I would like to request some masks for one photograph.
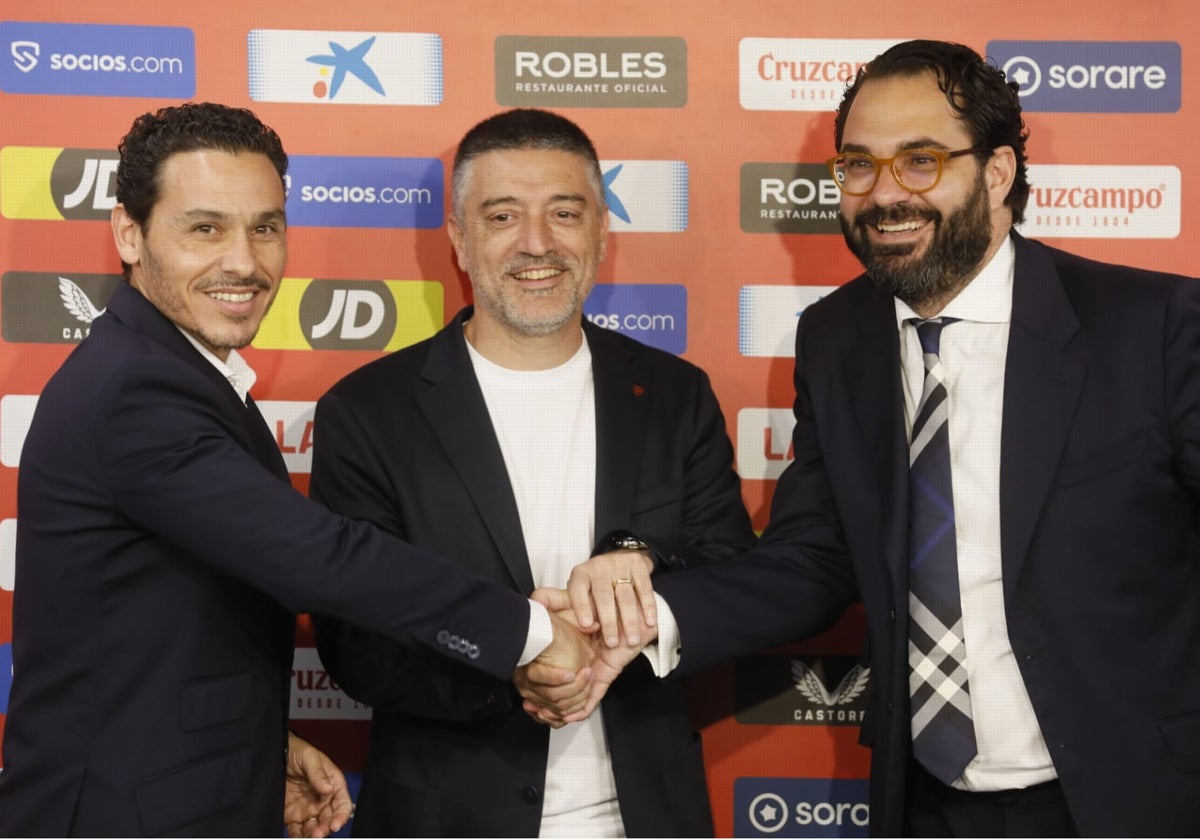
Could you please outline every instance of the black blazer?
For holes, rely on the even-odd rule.
[[[533,590],[533,581],[517,511],[504,462],[462,335],[469,307],[433,338],[369,364],[340,381],[318,404],[311,493],[337,511],[376,523],[407,540],[458,560],[464,569],[525,594]],[[536,836],[540,822],[549,730],[529,720],[511,686],[436,657],[412,645],[399,645],[342,623],[317,619],[318,645],[326,668],[351,696],[374,707],[371,752],[355,819],[356,834],[491,836]],[[606,330],[584,324],[593,364],[597,420],[595,534],[629,528],[654,546],[672,567],[681,568],[735,555],[752,545],[754,536],[742,503],[723,417],[705,373],[689,363]],[[653,679],[643,660],[618,680],[602,705],[624,826],[630,836],[695,836],[712,834],[699,742],[688,721],[679,685]]]
[[[252,402],[245,406],[215,368],[136,290],[122,284],[90,333],[44,388],[21,455],[14,605],[14,671],[0,777],[0,836],[276,835],[282,831],[284,755],[295,612],[316,609],[347,616],[503,678],[510,673],[525,642],[529,605],[509,590],[467,577],[460,569],[363,524],[334,515],[293,490],[272,436]],[[438,642],[439,636],[471,639],[463,653]]]
[[[1022,675],[1077,827],[1083,835],[1200,834],[1200,414],[1200,281],[1088,261],[1015,235],[1016,269],[1002,418],[1000,494],[1002,567],[1008,632]],[[871,831],[882,836],[901,832],[906,773],[911,749],[907,689],[907,463],[893,299],[860,277],[805,311],[797,333],[794,459],[776,488],[770,524],[754,553],[718,568],[665,578],[657,584],[681,624],[685,669],[824,629],[850,601],[861,598],[866,612],[873,696],[862,736],[872,746]]]

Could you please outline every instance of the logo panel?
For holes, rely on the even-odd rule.
[[[113,292],[122,281],[121,275],[105,274],[70,274],[19,272],[5,272],[0,279],[0,333],[5,341],[17,343],[51,343],[76,344],[89,334],[92,321],[102,313]]]
[[[609,210],[610,230],[614,232],[681,232],[688,228],[689,174],[687,164],[682,161],[629,160],[619,161],[601,161],[605,197]]]
[[[8,704],[13,674],[12,649],[11,643],[0,644],[0,714],[8,714]]]
[[[739,292],[739,353],[744,356],[794,358],[797,323],[805,308],[835,290],[836,286],[805,286],[754,285],[742,287]]]
[[[0,90],[8,93],[119,97],[146,97],[164,99],[189,99],[195,97],[196,73],[194,35],[192,29],[175,27],[23,22],[0,21],[0,44],[7,44],[7,60],[0,60]]]
[[[116,151],[35,147],[4,147],[0,152],[0,211],[6,218],[52,220],[108,220],[115,204],[116,172],[119,157]]]
[[[322,664],[315,648],[307,647],[297,647],[294,652],[290,705],[290,719],[301,719],[370,720],[372,709],[348,697],[329,675]]]
[[[8,394],[0,398],[0,465],[13,468],[19,467],[20,454],[30,427],[33,415],[38,399],[38,395],[26,395]]]
[[[735,661],[734,695],[735,719],[743,725],[859,726],[866,713],[869,694],[869,669],[853,656],[803,656],[793,657],[765,655],[741,658]]]
[[[678,284],[596,284],[583,307],[584,316],[590,323],[624,334],[650,346],[677,354],[684,353],[687,343],[687,288]]]
[[[1021,233],[1029,237],[1118,238],[1174,238],[1179,235],[1181,223],[1181,172],[1177,167],[1171,166],[1029,165],[1029,179],[1032,186]]]
[[[737,470],[741,478],[757,480],[776,480],[794,459],[792,436],[795,426],[795,418],[791,409],[773,408],[742,408],[737,414]]]
[[[248,76],[250,97],[257,101],[381,105],[438,105],[443,99],[443,50],[441,36],[434,34],[408,33],[332,32],[259,29],[248,34]]]
[[[0,589],[7,591],[14,591],[15,571],[15,555],[16,519],[5,519],[0,522]]]
[[[410,280],[317,280],[284,278],[273,306],[264,320],[252,346],[263,349],[297,349],[393,351],[430,337],[444,324],[444,288],[439,282]]]
[[[499,104],[509,106],[567,107],[683,107],[687,101],[687,43],[682,37],[578,37],[505,35],[497,37],[495,44],[496,99]]]
[[[1134,113],[1139,112],[1173,113],[1179,111],[1181,103],[1182,55],[1180,44],[1173,42],[991,41],[986,52],[1004,72],[1009,80],[1018,83],[1023,111]]]
[[[739,43],[739,89],[741,107],[747,110],[786,110],[831,111],[836,109],[847,87],[861,66],[898,42],[893,40],[843,39],[743,38]]]
[[[734,781],[734,837],[868,837],[869,815],[868,781],[855,779],[817,779],[741,777]]]
[[[444,179],[442,162],[436,158],[345,157],[295,155],[290,157],[289,171],[285,179],[288,189],[286,208],[289,226],[387,228],[438,228],[444,219]]]
[[[296,474],[311,474],[312,449],[314,444],[314,421],[315,401],[256,400],[256,404],[275,438],[289,473]]]
[[[740,213],[742,230],[748,233],[786,233],[819,234],[841,233],[839,218],[840,193],[827,167],[822,164],[808,163],[744,163],[740,171]]]

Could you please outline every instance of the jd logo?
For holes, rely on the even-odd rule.
[[[313,349],[342,349],[383,350],[396,331],[397,317],[396,301],[381,281],[318,281],[308,284],[300,303],[300,319],[305,336]]]
[[[108,220],[111,209],[116,205],[115,186],[115,176],[119,159],[115,153],[97,150],[65,149],[55,162],[51,172],[51,192],[55,204],[64,219],[95,220]]]

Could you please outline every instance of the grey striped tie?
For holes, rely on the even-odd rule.
[[[967,677],[958,574],[948,426],[948,399],[939,352],[941,329],[956,319],[928,320],[913,319],[923,351],[925,374],[923,390],[911,433],[910,456],[909,654],[912,734],[914,755],[929,772],[947,784],[957,778],[977,752]]]

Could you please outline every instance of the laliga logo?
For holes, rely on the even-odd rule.
[[[782,829],[787,821],[789,808],[782,797],[773,793],[762,793],[754,798],[751,802],[748,809],[751,825],[757,830],[764,833],[774,833]]]
[[[1041,70],[1037,62],[1027,56],[1015,56],[1006,62],[1002,69],[1006,78],[1019,86],[1018,95],[1023,97],[1034,93],[1040,86],[1042,79]]]
[[[29,73],[37,66],[40,53],[40,46],[37,42],[20,40],[11,42],[10,53],[17,68],[25,73]]]

